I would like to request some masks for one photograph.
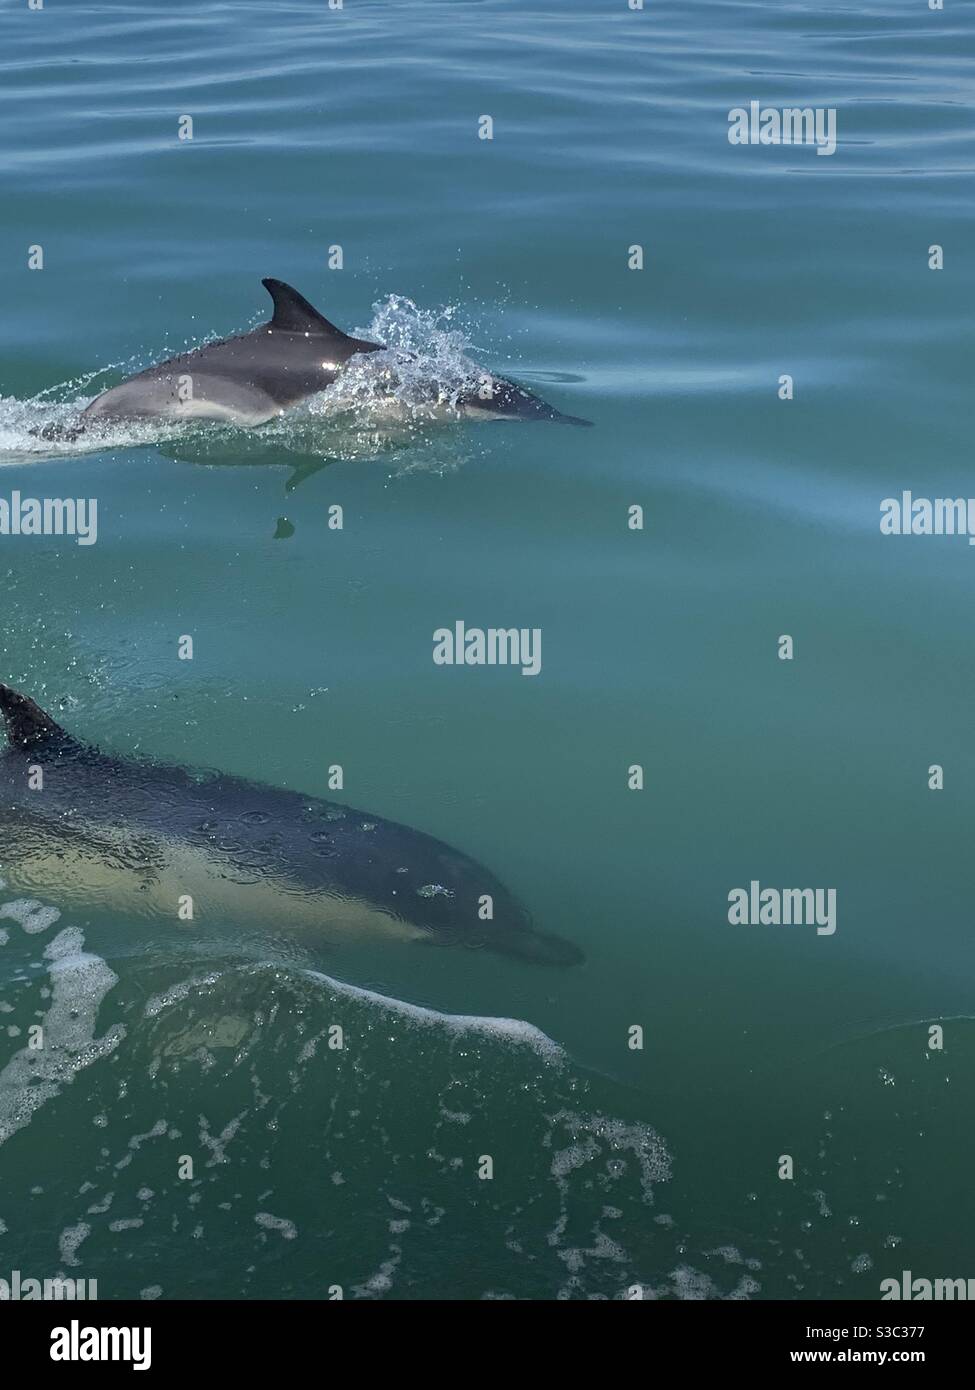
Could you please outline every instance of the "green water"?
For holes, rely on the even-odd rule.
[[[34,696],[76,734],[118,754],[212,768],[322,797],[339,762],[348,803],[438,836],[496,871],[542,926],[583,947],[585,966],[550,971],[482,952],[308,944],[276,916],[259,938],[226,920],[156,931],[96,903],[34,933],[0,918],[0,1274],[97,1278],[100,1297],[365,1298],[621,1298],[636,1285],[661,1297],[876,1298],[884,1276],[970,1276],[973,825],[970,608],[975,557],[963,537],[882,537],[879,504],[888,496],[966,497],[971,488],[971,18],[963,7],[702,5],[631,13],[624,4],[348,0],[341,14],[319,4],[83,3],[2,11],[0,495],[98,498],[98,541],[0,536],[0,678]],[[121,431],[102,448],[45,447],[28,431],[153,359],[261,320],[267,274],[289,280],[347,330],[393,332],[435,362],[466,351],[596,426],[400,425],[323,410],[261,430]],[[431,634],[454,623],[542,629],[542,673],[435,666]],[[837,151],[728,145],[727,111],[750,102],[837,108]],[[836,889],[837,929],[728,924],[728,892],[750,884]],[[48,1041],[40,1083],[26,1075],[27,1029],[42,1021]],[[481,114],[495,116],[495,140],[477,141]],[[945,246],[945,270],[927,268],[932,243]],[[27,247],[40,244],[44,271],[27,270]]]

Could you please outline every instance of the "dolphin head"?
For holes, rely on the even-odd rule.
[[[556,935],[536,930],[526,909],[496,877],[476,861],[442,843],[423,836],[424,845],[410,845],[413,852],[391,871],[388,895],[396,915],[420,929],[427,944],[484,949],[534,963],[553,965],[572,965],[584,962],[584,954],[576,945]]]
[[[591,427],[592,422],[582,418],[564,414],[528,390],[504,378],[486,376],[464,392],[458,400],[458,407],[464,414],[474,418],[528,422],[545,421]]]

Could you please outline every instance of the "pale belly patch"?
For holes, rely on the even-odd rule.
[[[218,403],[214,401],[193,399],[174,403],[167,412],[169,418],[176,420],[195,420],[233,423],[249,427],[256,427],[283,413],[281,408],[273,406],[250,407]]]
[[[67,832],[32,821],[24,833],[3,834],[3,877],[17,893],[50,899],[64,907],[100,908],[168,923],[177,931],[225,922],[259,930],[300,932],[335,943],[364,939],[400,941],[423,939],[425,932],[361,898],[347,898],[255,870],[242,870],[185,841],[153,836],[129,836],[100,827],[73,827]],[[187,898],[192,899],[192,920],[185,920]]]

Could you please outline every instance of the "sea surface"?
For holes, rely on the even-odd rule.
[[[585,965],[550,969],[480,951],[322,944],[290,929],[286,907],[256,937],[232,920],[148,925],[105,902],[34,901],[0,890],[0,1276],[96,1278],[99,1297],[376,1299],[877,1298],[886,1276],[969,1277],[975,1049],[975,643],[975,554],[963,536],[882,535],[884,498],[967,498],[972,488],[975,156],[970,5],[698,2],[630,9],[624,0],[236,0],[4,0],[0,29],[0,496],[98,499],[98,542],[0,534],[0,676],[105,751],[224,772],[337,800],[433,834],[491,867],[544,927],[582,947]],[[117,426],[104,437],[46,442],[37,435],[137,367],[266,318],[265,275],[289,281],[341,327],[409,350],[432,378],[470,360],[513,377],[595,428],[426,420],[403,383],[392,422],[363,382],[262,428]],[[452,623],[542,630],[542,670],[436,666],[431,635]],[[835,110],[837,147],[730,144],[728,112],[750,104]],[[729,893],[751,886],[835,890],[835,928],[729,923]],[[0,838],[0,878],[17,870]]]

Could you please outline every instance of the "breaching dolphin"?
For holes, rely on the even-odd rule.
[[[570,941],[534,929],[525,910],[491,872],[461,852],[427,834],[342,805],[224,775],[114,757],[70,736],[31,699],[0,683],[0,706],[9,742],[0,757],[0,861],[3,877],[18,892],[50,898],[73,908],[101,906],[179,926],[179,906],[192,898],[194,922],[217,920],[263,931],[302,931],[308,944],[375,939],[484,948],[532,962],[561,965],[581,963],[584,954]]]
[[[276,279],[263,279],[274,305],[273,318],[247,333],[210,343],[152,366],[104,392],[85,408],[76,432],[97,421],[142,420],[205,420],[259,426],[332,385],[353,356],[384,350],[382,344],[351,337],[329,322],[295,289]],[[592,422],[563,414],[526,389],[472,366],[471,378],[434,405],[446,406],[445,413],[493,420],[552,421],[588,426]]]

